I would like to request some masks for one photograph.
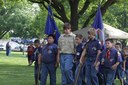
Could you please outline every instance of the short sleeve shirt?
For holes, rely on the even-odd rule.
[[[110,59],[107,59],[106,55],[107,51],[107,49],[104,49],[100,55],[99,56],[98,62],[99,61],[100,61],[102,65],[108,68],[111,68],[113,64],[114,65],[116,62],[121,62],[122,61],[121,57],[118,53],[118,52],[115,48],[111,48],[110,51]]]
[[[34,48],[34,54],[33,58],[34,56],[34,61],[38,62],[38,55],[41,54],[42,48],[40,47],[36,48]]]
[[[56,44],[47,44],[43,47],[42,52],[42,62],[45,63],[55,63],[56,62],[56,58],[58,50],[58,48]]]
[[[59,37],[58,44],[58,48],[60,49],[60,53],[64,53],[75,54],[75,34],[71,33],[69,35],[63,34]]]
[[[86,49],[86,54],[87,52],[86,56],[87,54],[87,58],[96,58],[97,56],[98,50],[101,50],[101,46],[98,40],[94,39],[93,40],[89,40],[86,44],[84,48]]]
[[[82,46],[83,48],[83,44],[81,43],[77,45],[76,48],[76,58],[79,59],[80,59],[83,49]]]

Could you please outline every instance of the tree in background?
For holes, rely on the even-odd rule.
[[[119,1],[117,0],[51,0],[51,6],[54,8],[55,12],[54,11],[54,16],[63,22],[70,22],[72,26],[73,30],[74,32],[74,30],[78,30],[79,26],[81,28],[86,27],[90,23],[92,19],[95,15],[98,4],[101,2],[101,8],[102,14],[103,16],[108,8],[109,7]],[[38,3],[42,5],[43,5],[43,7],[47,8],[47,4],[49,4],[50,2],[50,0],[28,0],[34,3]],[[80,25],[80,26],[78,25],[79,23]]]
[[[128,1],[126,0],[122,0],[124,1],[120,1],[120,3],[117,3],[112,6],[109,8],[104,16],[104,22],[105,22],[110,25],[112,25],[112,26],[122,30],[128,32],[128,23],[127,25],[128,21],[127,19],[128,17],[128,8],[127,10],[128,6]]]
[[[128,20],[128,8],[127,10],[128,6],[128,1],[126,0],[121,0],[120,3],[117,3],[110,7],[107,11],[103,18],[105,19],[103,19],[104,21],[105,22],[110,25],[118,29],[120,29],[126,32],[128,32],[128,23],[127,25],[128,21],[127,18]],[[128,40],[120,40],[122,43],[123,47],[126,46],[126,45],[128,41]]]
[[[127,0],[51,0],[52,1],[51,4],[52,8],[55,18],[55,20],[60,31],[62,31],[62,23],[65,22],[69,22],[72,24],[73,30],[73,31],[84,27],[89,26],[91,25],[95,15],[99,2],[101,2],[101,10],[103,17],[103,22],[115,27],[122,29],[125,31],[127,31],[127,23],[128,9],[126,9],[128,5],[127,6],[128,2]],[[11,32],[11,36],[24,37],[28,38],[37,37],[42,38],[43,36],[47,13],[46,9],[47,9],[50,0],[4,0],[0,0],[0,24],[1,22],[0,29],[0,40],[6,33],[10,34]],[[33,7],[33,3],[38,3],[41,9],[39,10],[33,11],[36,9],[34,8]]]
[[[15,1],[10,1],[6,0],[8,1],[4,1],[4,3],[2,7],[1,6],[0,15],[0,24],[1,22],[0,29],[0,39],[3,38],[4,35],[8,33],[12,35],[10,36],[17,37],[26,38],[30,38],[34,36],[37,37],[39,33],[37,31],[39,28],[34,28],[33,23],[35,23],[36,16],[37,17],[40,13],[39,14],[40,10],[39,7],[33,7],[33,4],[29,2],[29,3],[25,0],[19,1],[21,0],[14,2]],[[40,24],[38,23],[40,22],[36,23],[36,24]],[[42,31],[43,29],[40,28]],[[42,23],[41,21],[40,23]]]

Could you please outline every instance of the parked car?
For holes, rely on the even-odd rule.
[[[18,52],[22,51],[22,50],[21,46],[16,46],[18,47],[15,47],[11,50],[14,51],[18,51]]]
[[[2,44],[0,44],[0,50],[5,50],[5,46]]]

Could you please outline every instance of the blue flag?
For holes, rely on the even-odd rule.
[[[53,14],[51,9],[49,4],[48,9],[48,14],[46,22],[44,34],[49,35],[50,34],[54,34],[55,36],[55,43],[58,44],[58,39],[60,35],[59,31],[54,20]]]
[[[98,8],[94,21],[92,25],[93,28],[96,29],[97,34],[96,37],[98,39],[101,41],[101,45],[104,45],[105,40],[104,33],[104,29],[103,25],[102,16],[100,8],[100,4],[98,7]]]

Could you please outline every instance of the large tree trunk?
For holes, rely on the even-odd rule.
[[[78,6],[79,0],[69,0],[70,8],[71,12],[70,21],[72,27],[72,31],[78,30]]]

